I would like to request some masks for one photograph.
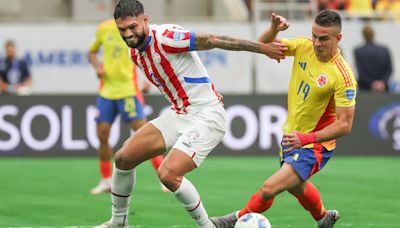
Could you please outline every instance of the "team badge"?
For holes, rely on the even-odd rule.
[[[356,93],[354,89],[349,89],[345,91],[345,94],[348,100],[350,100],[350,101],[354,99]]]
[[[199,139],[200,135],[200,133],[196,130],[193,130],[189,131],[186,135],[186,137],[190,139],[192,141],[197,141]]]
[[[323,87],[328,83],[328,79],[327,76],[323,75],[320,75],[317,80],[318,85],[319,87]]]

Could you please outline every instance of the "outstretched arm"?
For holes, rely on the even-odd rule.
[[[283,44],[276,42],[271,43],[267,44],[234,38],[226,36],[222,36],[210,34],[202,33],[195,33],[195,50],[207,50],[217,48],[228,50],[237,51],[246,51],[258,53],[266,55],[272,59],[280,60],[285,58],[284,53],[288,48]]]
[[[279,41],[275,39],[277,38],[276,37],[279,32],[282,31],[286,30],[289,26],[290,25],[287,21],[286,18],[283,17],[274,13],[271,16],[271,24],[268,30],[264,31],[260,36],[258,39],[259,42],[268,43],[275,41]]]

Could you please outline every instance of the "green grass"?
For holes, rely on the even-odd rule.
[[[21,158],[0,158],[0,227],[59,227],[72,226],[79,227],[96,225],[109,219],[111,206],[110,196],[106,194],[95,196],[89,195],[89,190],[96,185],[99,177],[96,158],[31,159]],[[373,227],[383,228],[392,227],[400,227],[400,157],[334,157],[323,170],[311,180],[318,187],[326,207],[340,210],[342,217],[336,227],[354,227],[358,228]],[[278,167],[277,159],[273,157],[209,157],[199,169],[187,176],[196,186],[210,215],[220,215],[241,208],[267,177],[271,175]],[[130,223],[132,227],[175,227],[195,227],[190,218],[177,202],[172,194],[161,192],[156,176],[148,161],[138,168],[136,190],[133,197],[130,213]],[[289,227],[316,227],[310,215],[299,205],[294,197],[286,192],[277,197],[272,208],[264,214],[268,217],[274,228]]]

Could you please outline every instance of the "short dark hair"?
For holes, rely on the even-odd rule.
[[[114,19],[119,19],[117,18],[125,19],[125,18],[130,16],[132,17],[136,17],[144,13],[144,8],[141,2],[137,0],[119,0],[115,8],[114,15]]]
[[[325,27],[333,27],[335,26],[340,28],[341,30],[341,18],[339,14],[331,10],[324,10],[320,12],[315,19],[315,23],[320,26]]]

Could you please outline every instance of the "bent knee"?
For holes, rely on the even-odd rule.
[[[261,188],[260,190],[261,196],[264,199],[269,199],[274,197],[279,194],[279,193],[283,191],[277,187],[272,185],[264,184]]]
[[[164,168],[160,167],[157,172],[159,178],[162,183],[166,186],[172,191],[176,191],[179,187],[182,181],[182,178],[184,177],[179,176],[172,171],[173,170],[168,170]]]
[[[135,168],[137,165],[133,160],[129,158],[124,151],[124,150],[121,149],[115,153],[114,160],[115,166],[120,169],[127,170]]]

